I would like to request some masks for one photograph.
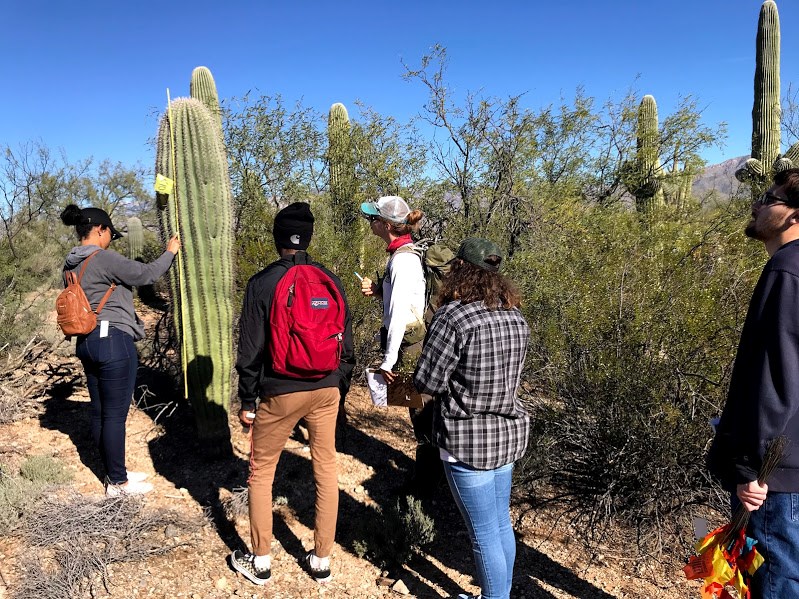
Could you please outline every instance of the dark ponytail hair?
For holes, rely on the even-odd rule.
[[[70,203],[61,214],[60,217],[63,223],[68,226],[74,226],[79,240],[82,240],[88,237],[93,227],[98,226],[99,225],[82,222],[83,218],[82,209],[75,205]]]

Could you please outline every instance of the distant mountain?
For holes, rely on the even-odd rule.
[[[706,167],[703,173],[696,178],[693,184],[692,191],[694,196],[701,199],[703,204],[706,205],[725,201],[737,191],[740,184],[735,178],[734,174],[737,169],[750,156],[746,155],[724,161],[724,162]]]

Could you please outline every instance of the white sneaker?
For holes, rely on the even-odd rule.
[[[134,482],[129,479],[127,483],[117,484],[118,485],[110,484],[106,485],[106,497],[116,497],[122,495],[142,495],[148,493],[153,490],[153,486],[151,483],[143,482]]]
[[[128,482],[142,482],[151,476],[147,473],[141,472],[136,472],[128,471],[127,474]]]

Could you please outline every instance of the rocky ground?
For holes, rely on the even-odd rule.
[[[172,524],[163,530],[163,544],[176,547],[165,554],[110,566],[103,582],[98,575],[85,596],[217,598],[230,596],[288,598],[328,597],[373,598],[403,595],[424,598],[452,597],[461,592],[476,593],[469,537],[445,486],[423,506],[435,522],[437,539],[403,568],[386,570],[357,555],[356,546],[366,530],[383,526],[379,507],[391,504],[412,465],[412,433],[407,414],[400,408],[373,408],[363,387],[354,386],[348,400],[348,422],[338,430],[340,507],[337,541],[333,555],[333,582],[320,587],[297,564],[306,549],[312,547],[313,493],[309,451],[301,430],[289,441],[278,466],[274,493],[276,514],[272,581],[265,587],[256,587],[231,569],[226,559],[232,550],[245,547],[250,539],[247,518],[224,508],[246,483],[249,440],[232,418],[233,456],[209,460],[196,441],[189,411],[180,398],[151,397],[130,412],[128,423],[128,468],[149,473],[156,490],[146,498],[144,510],[166,509],[200,525],[183,529]],[[513,599],[564,598],[603,599],[627,597],[668,598],[698,596],[698,587],[682,580],[680,555],[662,565],[644,564],[626,554],[623,543],[590,554],[558,514],[527,509],[521,496],[513,507],[518,543]],[[66,464],[73,477],[66,489],[79,493],[85,503],[103,498],[98,460],[92,447],[88,426],[88,397],[77,361],[65,354],[57,370],[31,368],[29,383],[47,390],[37,409],[24,419],[0,425],[0,461],[13,467],[27,455],[49,455]],[[21,560],[25,547],[18,534],[0,539],[0,597],[12,597],[29,571]],[[152,374],[142,371],[143,381]]]

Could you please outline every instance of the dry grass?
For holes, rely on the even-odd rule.
[[[116,563],[144,560],[152,556],[164,554],[185,543],[164,534],[168,526],[176,527],[183,534],[190,534],[198,530],[204,522],[201,518],[189,519],[172,511],[146,509],[142,501],[136,498],[123,496],[88,502],[85,497],[75,494],[65,499],[44,499],[25,519],[19,530],[20,537],[28,548],[19,561],[24,572],[19,586],[13,596],[17,599],[72,597],[93,591],[99,582],[108,591],[109,580],[108,567]]]

